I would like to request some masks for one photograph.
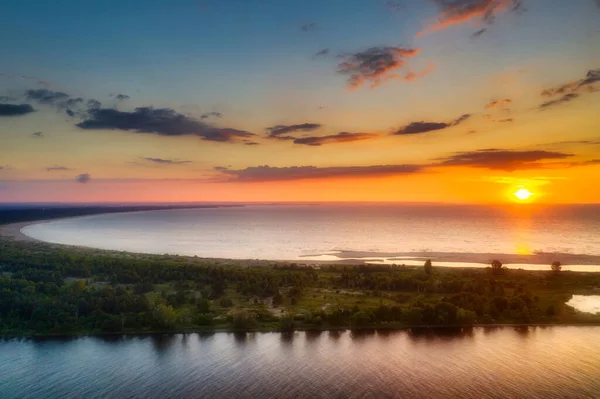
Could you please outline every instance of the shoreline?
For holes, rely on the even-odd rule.
[[[600,272],[600,255],[594,255],[563,253],[537,253],[528,255],[495,253],[423,252],[381,252],[340,250],[330,252],[326,254],[302,255],[294,259],[228,258],[217,258],[200,256],[173,254],[168,255],[202,259],[223,262],[229,261],[238,262],[245,262],[294,263],[316,266],[334,264],[363,265],[403,265],[407,267],[414,267],[429,259],[436,263],[438,267],[469,268],[487,268],[493,259],[499,259],[506,266],[512,269],[537,270],[544,270],[556,260],[561,261],[564,271],[583,272]],[[16,222],[4,224],[0,224],[0,239],[5,238],[13,239],[17,241],[33,243],[42,243],[47,245],[84,250],[160,256],[165,254],[158,254],[98,248],[89,246],[57,243],[41,240],[22,233],[23,228],[34,225],[84,217],[117,213],[121,212],[106,211],[101,213]],[[133,213],[155,211],[160,209],[136,210],[122,213]]]
[[[6,340],[22,338],[27,339],[61,339],[70,338],[74,339],[85,338],[130,337],[199,334],[240,334],[269,333],[292,334],[297,332],[314,333],[336,332],[343,333],[348,331],[361,333],[386,331],[387,332],[408,332],[412,331],[437,333],[446,332],[462,332],[466,330],[481,329],[502,329],[506,328],[521,329],[561,327],[600,327],[600,322],[562,323],[554,322],[550,323],[505,323],[462,325],[425,325],[403,326],[388,326],[336,327],[313,328],[300,327],[289,330],[283,330],[279,328],[262,328],[243,330],[229,329],[225,328],[203,329],[152,331],[131,331],[116,333],[98,333],[46,334],[0,334],[0,340]]]

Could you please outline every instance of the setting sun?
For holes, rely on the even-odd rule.
[[[521,201],[526,201],[534,194],[525,188],[521,188],[515,192],[514,195],[515,197]]]

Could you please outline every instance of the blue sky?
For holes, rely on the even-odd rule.
[[[417,33],[443,20],[450,10],[441,0],[361,1],[253,1],[247,0],[58,2],[5,0],[0,6],[2,21],[0,29],[0,94],[13,98],[12,103],[31,103],[38,112],[22,117],[0,118],[0,167],[0,179],[15,186],[20,182],[73,180],[74,172],[86,172],[95,179],[203,179],[214,175],[214,167],[230,167],[239,170],[264,165],[282,168],[298,166],[343,167],[424,163],[431,164],[454,153],[490,148],[516,150],[552,142],[594,139],[600,135],[593,127],[598,118],[591,110],[599,104],[597,93],[579,91],[566,101],[552,104],[549,111],[539,112],[541,90],[584,79],[587,72],[600,68],[600,8],[594,0],[454,0],[460,7],[460,21],[416,38]],[[221,117],[205,120],[212,126],[253,133],[237,143],[200,141],[186,133],[135,134],[135,129],[110,126],[91,130],[78,127],[85,114],[67,120],[55,108],[23,98],[24,92],[40,88],[102,102],[102,109],[114,109],[130,117],[137,107],[167,108],[195,120],[212,111]],[[384,49],[384,58],[392,48],[414,49],[416,55],[400,56],[375,89],[367,73],[363,86],[349,89],[348,76],[338,72],[343,63],[371,48]],[[269,140],[266,128],[277,125],[298,126],[304,124],[320,125],[316,129],[295,131],[295,138],[317,135],[320,146],[291,145],[293,140]],[[444,128],[405,136],[393,133],[414,122],[436,123]],[[502,115],[485,111],[485,104],[503,98],[511,99],[511,108]],[[492,10],[493,23],[484,20],[481,13],[467,19],[465,10],[480,7]],[[596,150],[584,145],[574,153],[583,162],[594,160]],[[150,168],[139,160],[147,158],[191,161],[156,164]],[[62,174],[48,174],[47,168],[69,162]],[[46,131],[41,140],[31,140],[31,132]],[[470,115],[464,124],[452,124],[460,115]],[[356,134],[349,141],[343,136],[322,139],[342,133]],[[27,198],[30,194],[19,194],[16,187],[13,199]],[[124,94],[131,98],[116,102],[115,94]],[[481,28],[486,31],[478,37],[471,36]],[[522,3],[519,13],[512,10],[515,4]],[[464,176],[462,171],[446,174]],[[328,54],[315,56],[327,48]]]

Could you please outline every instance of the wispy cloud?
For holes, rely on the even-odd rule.
[[[176,112],[172,109],[166,108],[161,109],[149,107],[141,107],[132,112],[120,111],[115,109],[105,108],[93,109],[89,111],[89,118],[75,125],[82,129],[100,129],[132,131],[136,133],[156,134],[163,136],[182,136],[186,135],[197,136],[207,141],[230,142],[243,138],[253,137],[254,134],[246,131],[229,128],[219,128]]]
[[[494,100],[491,101],[483,108],[488,109],[501,108],[505,108],[514,102],[511,99],[507,98],[506,99]]]
[[[593,85],[596,83],[600,82],[600,69],[593,70],[589,70],[583,78],[562,84],[555,87],[549,88],[542,91],[541,94],[544,97],[553,97],[553,96],[582,93],[595,91],[596,89]]]
[[[387,165],[324,167],[310,166],[273,167],[265,165],[237,170],[221,167],[215,168],[224,175],[223,181],[254,182],[283,181],[310,179],[348,178],[399,175],[406,175],[418,173],[423,171],[423,167],[419,165]]]
[[[291,140],[295,138],[287,135],[296,132],[301,132],[314,131],[320,129],[323,125],[316,123],[301,123],[303,124],[287,125],[278,125],[266,128],[269,138],[272,138],[284,140]]]
[[[158,164],[174,165],[183,164],[187,164],[192,163],[192,161],[186,160],[180,160],[174,159],[176,160],[158,158],[146,157],[145,156],[144,160],[150,162]]]
[[[485,24],[489,24],[493,23],[497,15],[504,12],[519,12],[524,10],[522,0],[431,0],[437,5],[440,10],[440,14],[432,21],[428,25],[425,29],[417,33],[417,37],[426,33],[430,33],[448,28],[452,26],[474,21]],[[482,34],[484,32],[480,30],[476,33]]]
[[[524,150],[488,149],[476,150],[478,151],[456,153],[450,156],[438,159],[440,166],[464,166],[508,171],[538,169],[547,166],[539,161],[556,160],[562,160],[573,156],[573,154],[558,152],[539,150]]]
[[[344,61],[338,64],[338,73],[348,76],[348,85],[352,88],[357,88],[368,82],[371,88],[376,87],[385,82],[391,79],[405,78],[407,80],[413,80],[417,76],[408,70],[402,76],[396,72],[406,68],[408,59],[417,55],[422,51],[419,49],[410,49],[399,47],[372,47],[366,50],[351,54],[343,55]]]
[[[72,168],[70,168],[63,166],[57,165],[53,165],[55,166],[48,167],[44,169],[49,172],[54,171],[65,171],[72,170]]]
[[[448,122],[426,122],[424,121],[412,122],[406,125],[392,134],[396,135],[408,135],[421,134],[433,131],[446,129],[447,128],[458,125],[470,118],[471,114],[465,114],[452,121]]]
[[[328,47],[317,52],[314,56],[315,58],[328,55],[330,51]]]
[[[43,132],[38,132],[40,131],[32,133],[31,132],[31,136],[34,138],[43,138],[44,136]]]
[[[362,133],[355,133],[341,132],[337,134],[317,137],[308,137],[296,138],[294,141],[295,144],[301,144],[311,146],[320,146],[325,144],[344,143],[366,140],[372,139],[378,137],[378,136],[374,134]]]
[[[574,100],[578,98],[580,95],[576,93],[567,93],[569,94],[565,94],[559,98],[554,100],[547,101],[541,104],[540,104],[539,108],[541,109],[545,109],[551,107],[569,102]]]

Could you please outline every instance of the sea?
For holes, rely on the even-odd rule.
[[[553,260],[558,260],[574,270],[600,266],[600,205],[545,206],[530,204],[491,206],[411,204],[276,204],[196,209],[177,209],[87,216],[36,223],[22,228],[21,233],[42,241],[140,253],[173,254],[213,258],[285,260],[306,262],[356,259],[370,263],[421,264],[423,259],[429,258],[441,265],[482,266],[497,258],[509,266],[538,269],[547,269]]]

